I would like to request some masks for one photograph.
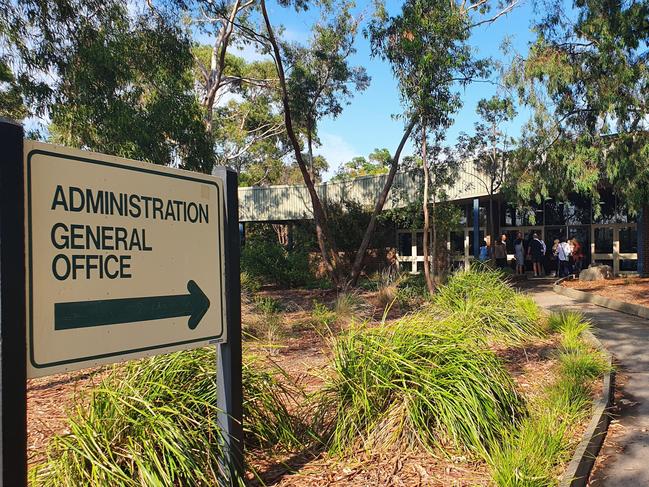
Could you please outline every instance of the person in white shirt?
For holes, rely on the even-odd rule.
[[[562,238],[558,246],[559,273],[559,277],[564,277],[568,275],[570,266],[569,261],[572,250],[570,245],[565,238]]]

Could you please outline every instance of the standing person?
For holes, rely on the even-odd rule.
[[[542,261],[544,256],[544,252],[545,244],[539,238],[538,234],[534,233],[528,249],[528,251],[532,257],[534,277],[538,277],[542,275]]]
[[[506,241],[507,237],[504,233],[494,245],[493,254],[497,267],[501,269],[506,267],[507,263],[507,254]]]
[[[518,232],[514,243],[514,247],[516,264],[516,273],[521,275],[525,273],[525,257],[523,237],[522,233]]]
[[[478,260],[483,263],[487,261],[488,257],[488,248],[486,240],[482,240],[481,247],[480,245]]]
[[[571,248],[569,244],[564,237],[559,244],[558,248],[559,270],[559,277],[566,277],[569,273],[569,261],[571,252]]]
[[[559,260],[558,256],[560,240],[558,239],[554,239],[552,249],[552,253],[555,269],[553,277],[558,277],[559,275]]]
[[[583,250],[583,246],[579,243],[577,239],[573,237],[574,238],[570,241],[572,253],[571,252],[573,263],[574,263],[573,272],[578,276],[583,266],[583,261],[585,256]]]

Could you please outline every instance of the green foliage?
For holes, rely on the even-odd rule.
[[[518,343],[543,334],[540,309],[531,298],[513,289],[500,272],[487,269],[477,270],[473,268],[469,271],[461,271],[451,276],[447,284],[438,289],[434,298],[434,303],[439,309],[449,313],[459,314],[466,317],[467,326],[476,326],[475,332],[485,334],[498,341]]]
[[[270,369],[265,369],[253,359],[246,357],[242,371],[244,389],[244,401],[243,405],[245,442],[248,448],[276,449],[286,451],[298,451],[317,438],[308,425],[295,414],[289,411],[289,406],[294,412],[296,406],[306,399],[303,391],[296,387],[284,370],[276,366]]]
[[[310,268],[308,253],[299,250],[287,251],[275,240],[270,241],[254,240],[248,240],[242,250],[241,257],[241,269],[252,277],[261,279],[266,282],[278,284],[287,287],[303,286],[315,279]]]
[[[330,423],[329,449],[333,452],[342,452],[360,445],[366,448],[386,448],[398,443],[402,446],[420,444],[430,448],[451,445],[456,448],[477,452],[485,452],[491,444],[499,440],[502,428],[521,412],[521,403],[512,380],[494,354],[484,346],[480,347],[459,328],[439,326],[429,312],[401,319],[397,324],[370,328],[354,328],[338,337],[333,346],[332,374],[324,390],[323,403],[326,409],[332,408],[336,411]]]
[[[384,148],[380,149],[376,148],[367,158],[360,156],[355,157],[350,161],[341,165],[335,176],[334,176],[331,181],[351,179],[364,176],[368,176],[384,174],[388,172],[392,157],[388,149]]]
[[[529,415],[525,417],[510,430],[505,439],[495,450],[490,459],[493,480],[499,487],[544,487],[556,484],[556,468],[567,460],[574,446],[571,436],[574,427],[588,412],[591,401],[590,394],[592,381],[609,370],[609,365],[600,352],[588,347],[580,335],[591,326],[577,313],[568,312],[549,316],[548,323],[551,329],[560,333],[562,343],[571,342],[571,348],[562,350],[558,356],[558,375],[556,380],[544,390],[543,395],[528,405]]]
[[[337,316],[336,312],[332,310],[325,304],[314,300],[313,303],[313,308],[311,312],[311,315],[313,322],[318,330],[323,328],[326,330],[330,329],[332,325],[336,322]]]
[[[425,280],[423,273],[415,275],[409,274],[402,274],[397,283],[395,299],[400,308],[405,310],[419,306],[425,302],[429,295]]]
[[[69,433],[54,437],[51,442],[46,463],[32,472],[32,481],[43,486],[82,485],[138,486],[145,485],[217,485],[222,476],[220,463],[222,438],[217,421],[217,391],[214,349],[199,349],[193,351],[162,355],[118,367],[96,388],[90,392],[88,404],[80,403],[69,419]],[[305,441],[310,441],[308,431],[300,421],[288,411],[288,406],[302,392],[288,384],[282,369],[262,370],[246,359],[243,369],[244,399],[244,426],[247,445],[289,450],[303,446]]]
[[[0,57],[0,117],[4,117],[12,119],[16,121],[21,121],[27,115],[27,111],[22,99],[22,91],[20,86],[17,82],[8,64]]]
[[[308,45],[304,46],[297,44],[284,44],[285,65],[290,68],[287,75],[287,88],[292,119],[298,128],[306,133],[308,137],[313,137],[316,133],[317,122],[324,116],[336,117],[342,113],[343,107],[353,96],[355,92],[360,92],[366,90],[370,80],[364,67],[353,67],[349,65],[349,57],[355,53],[354,40],[357,33],[358,23],[351,14],[352,3],[342,2],[337,6],[337,15],[331,18],[324,18],[314,25]]]
[[[240,279],[242,294],[249,296],[254,294],[258,292],[261,288],[262,284],[258,277],[254,277],[247,272],[244,271],[240,273]]]
[[[220,433],[216,420],[217,414],[215,363],[213,351],[199,350],[162,356],[131,363],[122,369],[117,369],[97,388],[91,391],[88,406],[79,405],[68,421],[70,434],[54,437],[48,452],[48,462],[37,472],[38,485],[118,485],[123,486],[187,484],[198,485],[212,485],[223,475],[218,463],[221,456]]]
[[[415,116],[423,125],[435,131],[450,124],[450,117],[461,105],[458,88],[475,77],[486,75],[486,62],[474,60],[468,41],[474,20],[471,16],[483,14],[490,5],[485,2],[480,9],[465,9],[463,3],[445,2],[438,0],[409,0],[403,4],[399,15],[389,16],[382,3],[368,28],[373,54],[389,61],[393,72],[399,83],[399,89],[408,118]],[[464,80],[457,84],[457,79]]]
[[[261,312],[265,314],[272,314],[281,312],[284,309],[280,301],[270,296],[257,296],[254,301],[256,308]]]
[[[131,18],[125,5],[113,8],[113,15],[110,22],[97,26],[82,22],[70,39],[70,46],[62,53],[55,90],[54,103],[50,105],[51,121],[50,131],[53,141],[72,147],[81,147],[165,165],[179,164],[187,169],[210,172],[214,162],[212,142],[204,130],[202,110],[192,91],[190,40],[177,28],[153,15],[142,15]]]
[[[537,36],[526,59],[515,55],[506,82],[517,90],[520,98],[532,111],[519,152],[513,161],[511,184],[514,193],[524,200],[541,201],[546,195],[565,196],[572,192],[592,196],[597,204],[601,186],[611,185],[616,194],[627,202],[632,210],[640,209],[649,200],[649,173],[646,162],[649,151],[647,90],[649,86],[649,59],[645,52],[649,34],[646,20],[649,16],[649,5],[646,1],[608,3],[593,1],[566,4],[557,0],[549,2],[541,12],[534,28]]]

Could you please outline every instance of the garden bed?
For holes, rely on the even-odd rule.
[[[649,278],[631,277],[620,277],[610,280],[589,281],[571,280],[565,280],[560,284],[565,287],[591,293],[608,298],[633,304],[649,307]]]
[[[434,303],[424,303],[421,284],[408,280],[397,283],[364,283],[363,288],[342,294],[318,289],[289,290],[266,287],[247,294],[243,307],[245,424],[247,439],[247,485],[314,486],[417,485],[518,485],[514,478],[520,475],[543,479],[537,485],[556,483],[589,421],[590,399],[600,386],[597,379],[602,369],[597,357],[578,337],[587,326],[579,316],[556,316],[546,322],[532,300],[502,284],[495,273],[466,273],[440,289]],[[47,485],[60,485],[71,478],[86,484],[92,474],[108,479],[100,469],[84,471],[84,463],[106,462],[126,480],[119,485],[137,485],[142,468],[154,469],[146,475],[156,475],[156,437],[148,435],[141,465],[119,459],[138,457],[138,442],[131,443],[128,436],[156,426],[159,418],[139,412],[148,408],[128,408],[129,420],[115,416],[115,412],[134,399],[137,404],[151,402],[151,409],[183,407],[182,393],[193,389],[201,398],[184,417],[210,418],[213,396],[204,392],[212,379],[202,377],[214,363],[209,354],[199,351],[142,360],[141,364],[117,366],[90,402],[87,395],[79,400],[76,393],[106,378],[106,369],[30,381],[30,442],[34,441],[34,463],[42,460],[46,436],[70,432],[65,420],[65,409],[78,402],[83,414],[73,413],[73,436],[55,437]],[[194,442],[215,435],[208,419],[207,431],[198,431],[187,447],[169,454],[180,455],[163,474],[181,484],[185,474],[176,466],[198,461],[200,471],[209,471],[209,457],[184,458]],[[80,462],[65,452],[80,441],[89,457]],[[94,440],[86,444],[86,430],[104,443],[93,457]],[[107,424],[114,420],[119,436],[112,440]],[[171,381],[172,391],[161,391],[158,382]],[[87,413],[89,404],[100,405],[102,413]],[[197,372],[177,374],[178,363]],[[100,452],[113,451],[109,460]]]

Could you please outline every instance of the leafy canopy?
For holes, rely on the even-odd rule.
[[[533,114],[525,129],[517,170],[513,174],[519,196],[524,199],[539,201],[551,192],[564,196],[571,192],[589,195],[597,201],[601,186],[611,186],[616,194],[626,200],[632,210],[640,208],[649,198],[649,139],[648,135],[649,111],[647,96],[649,92],[648,52],[649,30],[649,1],[617,2],[605,0],[578,0],[570,6],[558,0],[544,3],[545,14],[536,24],[537,37],[526,59],[516,56],[507,79],[508,84],[516,89],[522,101],[532,108]]]

